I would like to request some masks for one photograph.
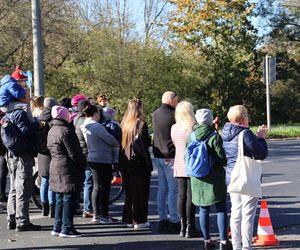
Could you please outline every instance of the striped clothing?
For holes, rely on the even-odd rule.
[[[186,145],[188,137],[192,130],[188,130],[181,128],[176,124],[174,124],[171,129],[171,137],[176,149],[174,164],[174,177],[187,177],[186,172],[184,157],[185,155]]]

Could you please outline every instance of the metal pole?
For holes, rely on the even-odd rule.
[[[36,96],[40,95],[44,96],[44,71],[43,58],[42,37],[41,17],[40,0],[32,0],[32,21],[33,43],[33,49],[34,71],[34,95]]]
[[[269,60],[270,58],[267,54],[265,58],[266,80],[266,100],[267,116],[267,126],[270,131],[271,127],[271,121],[270,104],[270,98],[269,87],[270,83],[269,74],[270,71],[269,66]]]

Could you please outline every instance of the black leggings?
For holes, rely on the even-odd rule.
[[[6,183],[8,171],[6,160],[3,156],[0,156],[0,201],[5,201],[6,196],[5,192],[6,188]]]
[[[184,220],[187,219],[187,223],[191,224],[195,223],[195,216],[196,206],[192,203],[192,199],[191,186],[190,178],[186,177],[178,177],[178,198],[177,205],[178,211],[180,215]]]
[[[93,181],[92,202],[93,209],[95,217],[96,216],[101,216],[105,217],[109,215],[108,213],[109,203],[109,196],[111,184],[112,176],[112,168],[111,164],[105,164],[88,162],[88,166],[91,168],[92,172]]]

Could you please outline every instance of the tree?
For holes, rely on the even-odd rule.
[[[272,121],[280,123],[285,123],[291,121],[300,121],[300,94],[300,30],[300,4],[296,1],[287,1],[277,2],[275,6],[273,1],[260,1],[257,15],[266,20],[264,23],[269,26],[268,27],[269,32],[264,36],[265,44],[260,50],[262,54],[269,54],[277,57],[277,80],[275,84],[271,85],[271,97]]]
[[[252,25],[249,19],[255,6],[244,0],[229,1],[225,0],[178,0],[173,2],[176,8],[173,14],[169,26],[174,35],[174,39],[172,41],[174,48],[184,48],[193,52],[200,62],[199,69],[201,76],[197,85],[193,89],[198,99],[202,99],[206,105],[213,109],[217,113],[221,114],[222,118],[230,106],[235,104],[242,103],[246,105],[250,110],[254,111],[254,118],[262,120],[261,110],[256,110],[257,103],[262,103],[262,98],[263,86],[260,82],[258,73],[259,61],[255,52],[255,47],[257,43],[257,32]]]

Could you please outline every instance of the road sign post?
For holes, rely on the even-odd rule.
[[[271,116],[270,97],[270,84],[275,82],[276,80],[276,59],[277,58],[266,55],[264,59],[263,66],[263,74],[264,82],[266,85],[266,101],[267,121],[267,126],[270,131],[271,127]]]

